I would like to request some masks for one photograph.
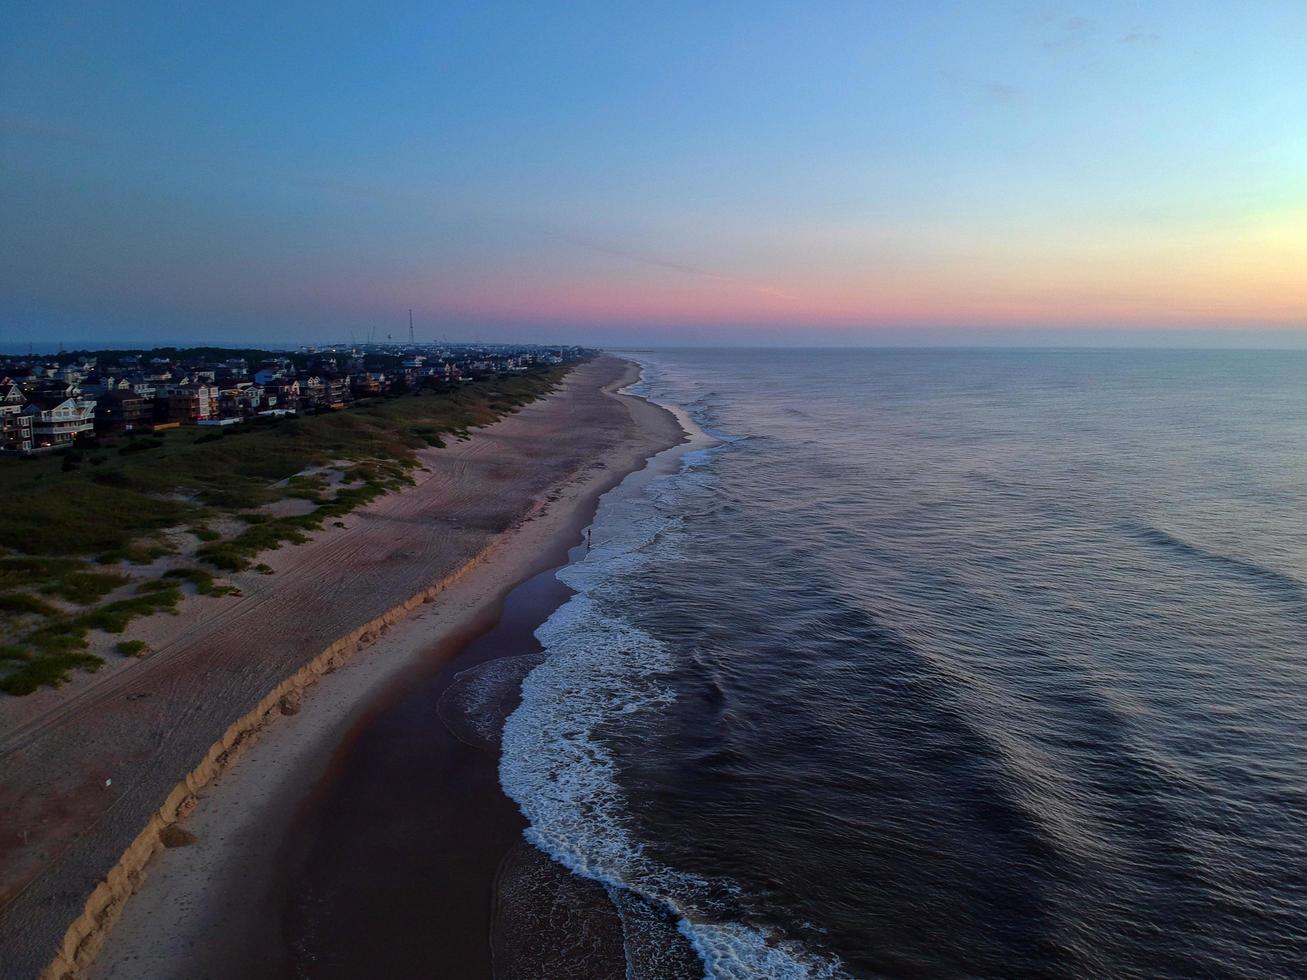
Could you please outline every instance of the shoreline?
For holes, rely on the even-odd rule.
[[[606,977],[625,974],[622,919],[603,886],[573,874],[526,842],[527,819],[500,784],[499,724],[519,703],[522,677],[541,661],[536,630],[575,594],[558,576],[559,569],[586,556],[585,542],[577,525],[544,570],[516,587],[506,598],[499,618],[448,661],[402,681],[346,737],[312,796],[300,808],[284,841],[264,906],[263,921],[281,924],[234,961],[224,975],[283,977],[309,975],[327,980],[365,975],[542,976]],[[586,510],[590,527],[609,500],[641,495],[649,482],[677,468],[683,455],[710,441],[701,434],[657,454]],[[702,974],[696,957],[686,977]]]
[[[437,600],[412,604],[416,611],[392,623],[354,656],[350,666],[327,673],[306,689],[290,723],[273,726],[247,747],[201,791],[185,826],[199,836],[194,846],[161,851],[150,864],[149,877],[125,909],[89,976],[201,976],[236,936],[263,934],[264,946],[277,922],[268,914],[282,845],[299,813],[330,779],[332,767],[347,750],[353,734],[364,729],[419,680],[445,668],[478,637],[494,629],[513,590],[566,562],[568,554],[592,519],[600,497],[667,448],[683,444],[689,437],[671,413],[643,398],[618,391],[638,380],[638,366],[627,360],[622,376],[604,386],[605,393],[623,405],[641,431],[639,452],[628,452],[621,466],[606,465],[551,502],[548,511],[499,534],[476,564],[443,587]]]

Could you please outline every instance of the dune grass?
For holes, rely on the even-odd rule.
[[[123,656],[140,658],[148,654],[149,650],[148,644],[141,640],[128,640],[121,641],[115,645],[115,651]]]
[[[468,438],[470,431],[553,390],[567,366],[370,401],[347,410],[297,418],[261,419],[217,431],[184,427],[80,449],[71,468],[58,456],[0,461],[0,591],[0,689],[16,695],[67,682],[73,670],[96,670],[103,660],[87,651],[90,631],[121,633],[132,619],[174,609],[184,595],[178,585],[189,581],[200,595],[236,593],[202,567],[177,568],[140,583],[131,597],[95,606],[112,591],[131,582],[132,566],[146,565],[172,553],[161,532],[188,528],[201,542],[195,559],[217,570],[272,572],[257,556],[284,544],[304,542],[310,533],[387,492],[411,484],[418,450]],[[315,509],[304,515],[276,518],[259,509],[287,497],[308,501]],[[244,528],[225,540],[208,523],[218,518],[239,518]],[[303,471],[343,463],[348,465],[334,492],[324,476]],[[91,608],[70,612],[49,599]]]
[[[127,576],[110,572],[91,572],[74,570],[67,572],[55,579],[40,586],[38,590],[44,594],[51,595],[82,605],[87,605],[97,601],[115,589],[130,582]]]
[[[41,686],[58,687],[67,682],[73,669],[95,672],[105,663],[100,657],[84,652],[69,651],[36,656],[24,655],[23,659],[16,661],[7,661],[0,657],[0,667],[16,664],[16,669],[11,670],[0,682],[0,690],[13,695],[23,696],[33,693]]]
[[[14,615],[54,616],[58,614],[57,608],[35,597],[22,593],[0,594],[0,613]]]
[[[231,586],[218,584],[211,573],[201,568],[180,568],[170,570],[164,573],[164,579],[169,580],[177,580],[189,582],[195,586],[198,595],[219,596],[236,593],[238,590]]]
[[[97,465],[64,471],[58,455],[26,459],[0,459],[0,497],[8,505],[0,511],[0,547],[33,556],[126,555],[137,541],[161,530],[184,524],[199,526],[216,512],[251,510],[287,496],[288,489],[298,494],[319,490],[309,479],[290,487],[274,486],[307,469],[343,459],[414,462],[414,451],[432,444],[444,433],[459,433],[487,423],[551,390],[563,372],[553,369],[373,401],[349,410],[296,418],[262,419],[228,430],[222,439],[202,442],[208,431],[188,426],[126,441],[115,452],[90,451]]]

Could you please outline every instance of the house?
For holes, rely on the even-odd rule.
[[[117,379],[106,375],[95,381],[81,383],[79,389],[83,394],[94,396],[98,399],[112,391],[131,390],[131,385],[125,378]]]
[[[131,390],[114,389],[97,399],[95,411],[95,429],[100,432],[128,432],[151,427],[153,420],[153,408],[152,401]]]
[[[33,450],[60,448],[70,445],[81,435],[93,432],[96,403],[94,400],[68,396],[61,399],[53,398],[28,404],[22,411],[31,417]]]
[[[288,380],[284,378],[267,386],[266,391],[269,396],[275,396],[275,403],[285,409],[292,410],[299,406],[302,392],[301,386],[297,380]]]
[[[0,453],[27,453],[33,449],[32,428],[32,419],[30,415],[24,414],[21,394],[18,402],[9,401],[6,397],[0,397]],[[17,386],[13,386],[13,390],[18,391]]]
[[[353,400],[348,379],[343,377],[332,377],[327,382],[327,391],[326,398],[331,408],[344,408],[347,402]]]
[[[192,383],[172,386],[163,390],[163,394],[156,396],[156,401],[160,403],[163,413],[168,420],[180,422],[192,422],[212,417],[216,412],[219,398],[217,386]]]
[[[356,397],[365,397],[380,394],[383,389],[384,374],[368,373],[353,375],[350,380],[351,390]]]
[[[305,408],[313,408],[327,401],[327,385],[323,378],[317,375],[310,375],[299,380],[302,402]]]
[[[262,390],[248,382],[239,382],[221,389],[218,402],[219,414],[224,417],[242,417],[253,415],[257,410],[262,400],[263,394]]]

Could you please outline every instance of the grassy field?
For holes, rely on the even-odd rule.
[[[0,459],[0,690],[18,695],[65,682],[73,669],[97,669],[104,661],[88,651],[91,632],[121,633],[132,618],[173,609],[183,596],[184,585],[203,595],[227,595],[231,587],[215,583],[214,574],[256,567],[257,555],[284,543],[303,542],[312,531],[382,494],[410,483],[418,449],[461,437],[555,388],[565,367],[374,400],[347,410],[298,418],[260,420],[228,428],[187,427],[134,438],[124,437],[49,457]],[[147,575],[140,567],[174,552],[166,534],[187,529],[197,540],[192,566]],[[288,497],[311,503],[312,511],[295,517],[271,516],[259,509]],[[140,656],[141,650],[128,640],[117,648],[126,655]],[[336,480],[303,471],[334,467]],[[130,594],[107,603],[104,597],[130,589]]]

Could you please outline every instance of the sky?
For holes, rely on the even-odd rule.
[[[72,4],[10,0],[0,14],[0,344],[196,341],[294,343],[407,336],[410,307],[421,339],[649,344],[1140,344],[1307,347],[1307,5],[1300,1],[1056,2],[492,2]]]

